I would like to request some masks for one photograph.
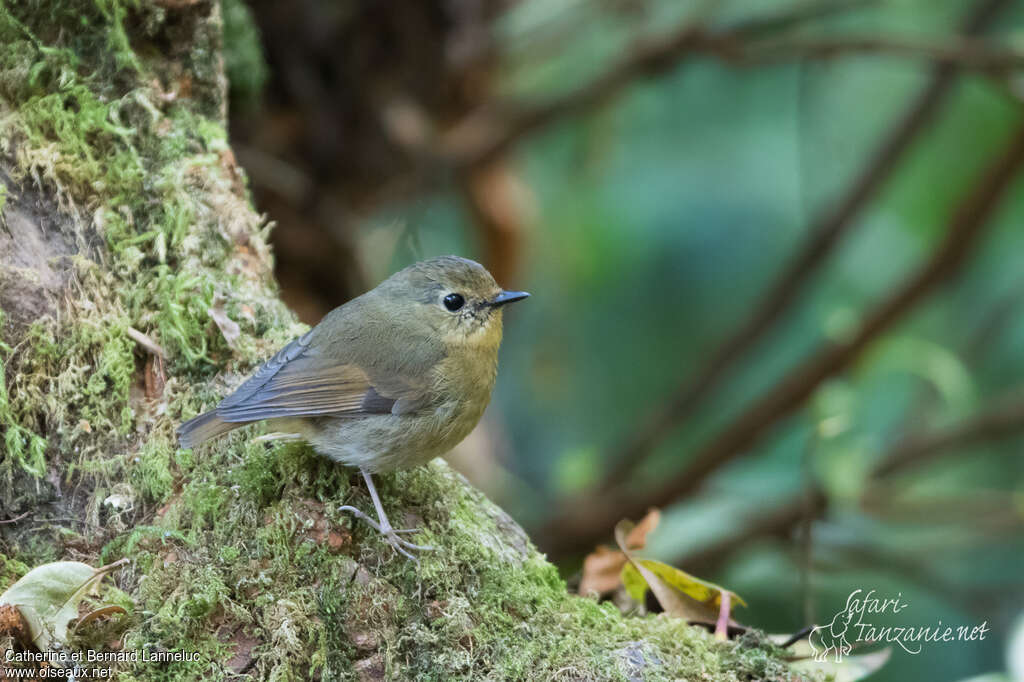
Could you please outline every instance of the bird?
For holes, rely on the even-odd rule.
[[[375,288],[330,311],[314,328],[288,343],[216,407],[181,424],[177,431],[180,448],[188,449],[249,423],[264,421],[281,437],[306,440],[318,454],[361,472],[376,511],[377,519],[350,505],[340,507],[373,527],[396,551],[417,562],[409,550],[430,550],[399,537],[416,529],[396,529],[390,524],[374,484],[372,475],[421,465],[449,451],[474,429],[489,402],[496,378],[504,306],[529,297],[528,292],[503,290],[488,271],[477,262],[457,256],[442,256],[413,264],[389,276]]]

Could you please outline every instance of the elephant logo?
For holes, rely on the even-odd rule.
[[[836,663],[841,662],[844,655],[849,655],[852,650],[852,646],[847,637],[847,633],[854,615],[854,610],[845,609],[835,614],[830,624],[814,627],[808,637],[808,641],[814,653],[814,660],[818,662],[824,662],[830,653],[834,652]]]

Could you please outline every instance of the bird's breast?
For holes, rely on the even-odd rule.
[[[486,407],[495,382],[497,373],[497,347],[460,347],[451,352],[439,363],[434,375],[434,381],[437,392],[450,398],[462,398],[472,401],[482,401]]]
[[[497,373],[497,349],[483,348],[465,348],[450,354],[440,362],[435,375],[435,393],[439,399],[439,403],[448,406],[443,411],[450,423],[441,426],[445,431],[453,431],[457,438],[456,443],[467,435],[478,422],[489,402]]]

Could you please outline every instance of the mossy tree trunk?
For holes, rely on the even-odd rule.
[[[435,546],[418,566],[395,555],[376,535],[335,510],[344,503],[368,507],[368,497],[351,472],[318,458],[305,445],[253,443],[248,429],[193,452],[176,450],[172,431],[181,420],[209,407],[263,358],[303,329],[276,297],[266,239],[269,225],[253,211],[226,137],[222,29],[218,4],[204,0],[7,2],[0,5],[0,302],[3,317],[0,332],[0,521],[24,517],[0,526],[0,590],[35,564],[63,558],[99,564],[128,557],[107,598],[125,606],[129,615],[87,632],[91,648],[179,650],[196,654],[184,663],[118,663],[119,679],[221,679],[247,675],[262,679],[774,679],[788,674],[770,651],[754,642],[720,644],[699,631],[667,618],[623,618],[613,607],[567,595],[564,584],[515,523],[442,463],[380,478],[381,493],[397,521],[424,529],[416,541]]]

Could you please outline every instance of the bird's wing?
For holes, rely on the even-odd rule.
[[[379,371],[371,372],[358,364],[323,355],[310,350],[311,331],[288,344],[233,393],[220,403],[215,410],[218,417],[227,422],[247,422],[271,418],[327,415],[348,416],[389,413],[401,414],[415,410],[427,400],[427,388]]]

